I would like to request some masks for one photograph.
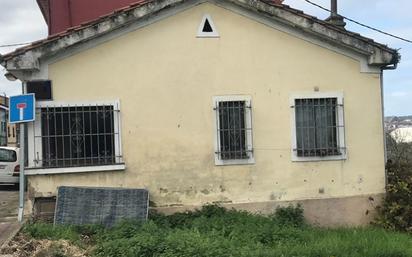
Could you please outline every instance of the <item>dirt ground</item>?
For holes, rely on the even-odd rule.
[[[54,257],[58,256],[73,257],[86,257],[90,256],[91,249],[83,249],[64,240],[53,241],[49,240],[39,240],[33,239],[25,235],[20,233],[12,240],[0,250],[0,257],[4,256],[11,257]]]

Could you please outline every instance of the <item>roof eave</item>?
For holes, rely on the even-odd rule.
[[[154,0],[137,5],[132,8],[122,10],[101,18],[95,21],[76,27],[70,29],[45,40],[34,42],[32,45],[18,49],[13,52],[3,56],[3,60],[2,64],[8,71],[36,71],[40,69],[39,60],[53,56],[61,51],[103,35],[139,20],[150,15],[154,15],[161,10],[190,0]],[[315,18],[304,13],[286,6],[275,5],[271,2],[251,0],[225,0],[227,1],[270,18],[328,42],[357,52],[367,57],[369,65],[379,67],[397,64],[400,59],[399,53],[395,50],[352,32],[347,31]]]
[[[371,39],[364,37],[359,34],[352,32],[346,30],[331,24],[325,21],[317,19],[316,17],[305,14],[302,11],[291,8],[286,5],[279,6],[274,4],[269,0],[263,0],[259,1],[253,0],[226,0],[235,4],[239,4],[252,11],[258,12],[285,24],[326,41],[332,44],[336,44],[340,46],[354,51],[367,56],[368,58],[368,64],[372,66],[384,66],[396,64],[399,62],[400,58],[398,51],[390,48],[385,45],[377,43]]]

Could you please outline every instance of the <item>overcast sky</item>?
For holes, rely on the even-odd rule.
[[[412,44],[406,43],[393,38],[382,35],[378,33],[348,22],[347,29],[360,33],[365,36],[372,38],[381,43],[388,44],[391,48],[399,49],[402,56],[402,60],[396,71],[385,71],[384,75],[385,115],[412,115]],[[412,0],[338,0],[340,13],[351,18],[386,31],[412,40],[412,21],[411,16],[412,4]],[[0,0],[0,45],[34,41],[42,38],[47,37],[47,27],[37,5],[35,0]],[[311,6],[303,0],[286,0],[285,3],[295,8],[303,10],[307,13],[323,19],[327,17],[328,13],[316,7]],[[19,82],[9,82],[3,77],[4,69],[0,66],[0,94],[14,95],[20,93],[21,87]],[[329,8],[330,0],[312,0],[312,1]],[[0,48],[0,53],[4,54],[13,50],[13,48]]]

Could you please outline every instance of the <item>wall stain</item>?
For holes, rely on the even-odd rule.
[[[284,191],[281,191],[277,192],[273,192],[271,193],[269,198],[273,201],[274,200],[281,200],[282,198],[282,197],[286,196],[287,193]]]
[[[207,195],[211,192],[209,190],[205,189],[204,189],[200,191],[202,193]]]

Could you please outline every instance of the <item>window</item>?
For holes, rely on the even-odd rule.
[[[112,165],[123,162],[120,149],[119,118],[119,110],[118,103],[113,104],[81,105],[46,105],[37,109],[36,125],[34,127],[35,147],[34,152],[35,164],[45,168],[55,168],[72,167],[91,166]]]
[[[17,155],[15,151],[14,150],[0,149],[0,162],[16,162],[17,160]]]
[[[215,135],[216,140],[215,149],[215,163],[218,165],[233,164],[247,164],[254,163],[253,155],[252,142],[251,109],[251,104],[250,97],[240,96],[227,96],[223,97],[215,97],[214,102],[214,106],[216,121],[216,131]]]
[[[314,95],[303,96],[294,97],[292,106],[294,111],[293,116],[294,120],[293,124],[294,128],[293,149],[293,160],[298,161],[345,159],[346,157],[346,151],[344,137],[343,108],[343,98],[338,94],[330,94],[330,95],[318,93]]]
[[[219,36],[218,32],[210,15],[206,14],[203,17],[198,29],[197,37],[200,37],[205,38],[210,37],[214,38],[219,37]]]

